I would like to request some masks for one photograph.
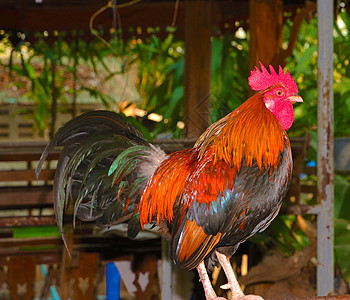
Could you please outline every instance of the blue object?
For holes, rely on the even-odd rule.
[[[60,298],[58,294],[55,286],[53,285],[50,286],[50,291],[53,298],[51,299],[56,300],[60,300]]]
[[[305,164],[309,167],[316,167],[316,162],[312,160],[308,162]]]
[[[55,286],[53,285],[50,286],[50,290],[52,297],[53,298],[49,298],[55,300],[60,300],[60,298],[58,294]],[[40,265],[41,270],[45,278],[48,276],[48,271],[46,265],[42,265],[44,264]]]
[[[119,272],[116,266],[113,262],[111,262],[106,264],[106,299],[109,300],[120,300],[120,281],[121,277]]]

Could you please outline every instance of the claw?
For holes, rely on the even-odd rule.
[[[228,282],[227,284],[221,285],[220,288],[226,290],[231,289],[231,286]]]

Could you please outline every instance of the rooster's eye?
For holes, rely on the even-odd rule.
[[[279,90],[275,93],[279,96],[283,95],[282,94],[282,91],[280,90]]]

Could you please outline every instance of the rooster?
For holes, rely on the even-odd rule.
[[[57,132],[42,154],[36,173],[38,178],[44,160],[53,146],[63,146],[54,180],[54,206],[58,227],[63,237],[63,215],[71,200],[74,205],[74,217],[84,221],[95,221],[98,226],[104,227],[120,223],[128,223],[128,236],[133,239],[146,224],[158,225],[162,234],[170,239],[171,257],[175,264],[189,270],[197,268],[207,299],[218,299],[206,272],[219,262],[229,282],[221,288],[231,289],[233,299],[259,296],[245,296],[236,279],[229,260],[240,244],[259,231],[263,231],[276,216],[289,186],[292,170],[292,159],[290,143],[286,132],[294,121],[293,102],[302,102],[297,86],[289,72],[284,73],[280,66],[278,74],[270,64],[269,71],[260,63],[261,71],[257,66],[251,73],[248,82],[252,90],[259,91],[235,110],[209,127],[199,138],[193,148],[175,152],[169,155],[147,141],[140,132],[116,113],[105,111],[88,112],[71,120]]]

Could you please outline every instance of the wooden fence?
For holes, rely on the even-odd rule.
[[[34,111],[34,106],[29,104],[3,103],[0,106],[0,141],[38,141],[49,140],[48,130],[45,131],[43,136],[40,136],[38,131],[35,126],[33,119],[29,117]],[[72,118],[71,110],[70,106],[63,107],[59,105],[58,107],[57,116],[56,128],[60,127]],[[93,104],[77,104],[77,115],[81,114],[88,111],[99,109],[103,109],[103,105],[95,103]]]

